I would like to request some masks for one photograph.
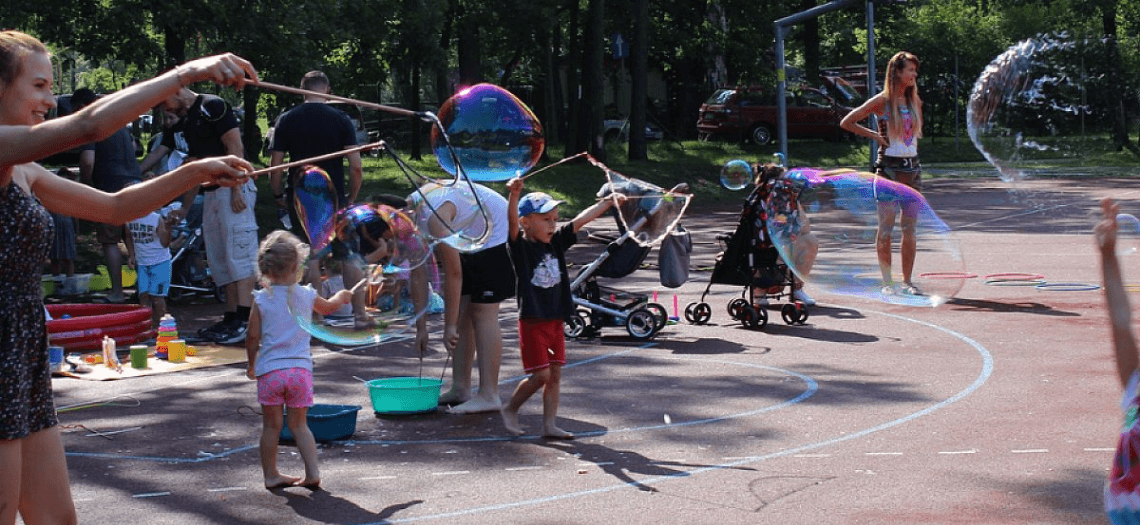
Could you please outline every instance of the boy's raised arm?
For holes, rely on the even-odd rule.
[[[523,184],[522,178],[518,177],[514,177],[507,182],[507,189],[509,190],[508,205],[508,224],[509,240],[515,241],[519,233],[519,224],[518,205]]]
[[[573,231],[576,233],[587,224],[599,217],[611,208],[614,203],[614,199],[619,199],[623,197],[622,195],[615,193],[606,197],[580,212],[572,221],[573,227]]]

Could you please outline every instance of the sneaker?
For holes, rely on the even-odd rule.
[[[893,284],[887,284],[882,287],[881,292],[882,295],[887,296],[895,295],[895,290]]]
[[[924,294],[916,287],[912,284],[907,283],[901,288],[901,292],[907,295],[920,296]]]
[[[755,299],[753,305],[758,308],[764,308],[768,306],[770,301],[765,297],[759,297]]]
[[[197,335],[202,338],[210,340],[216,339],[217,336],[227,331],[232,327],[232,323],[222,320],[208,327],[198,330]]]
[[[247,321],[239,321],[235,323],[226,331],[217,335],[215,342],[219,344],[237,344],[245,341],[247,332]]]
[[[816,301],[811,297],[802,290],[804,289],[798,289],[793,292],[793,298],[797,301],[802,303],[807,306],[812,306],[816,305]]]

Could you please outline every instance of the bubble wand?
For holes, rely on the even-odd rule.
[[[250,172],[246,175],[255,177],[277,171],[304,165],[313,164],[323,161],[341,157],[356,153],[378,149],[387,150],[388,144],[382,140],[377,142],[351,148],[340,150],[330,153],[280,164]]]

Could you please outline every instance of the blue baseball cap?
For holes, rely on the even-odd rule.
[[[518,204],[518,211],[521,218],[533,213],[547,213],[554,209],[565,201],[556,200],[548,194],[541,192],[532,192],[521,198]]]

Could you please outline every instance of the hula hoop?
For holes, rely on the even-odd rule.
[[[1014,272],[1008,273],[997,273],[984,276],[984,278],[988,280],[1005,281],[1027,281],[1042,280],[1046,277],[1041,274],[1037,274]]]
[[[965,279],[976,278],[978,274],[961,271],[947,271],[945,272],[932,272],[920,273],[919,277],[931,279]]]
[[[985,285],[996,286],[1036,286],[1048,283],[1042,279],[1029,280],[1017,279],[990,279],[985,281]]]
[[[1047,283],[1036,285],[1035,288],[1045,291],[1091,291],[1100,289],[1099,285],[1084,283],[1068,282],[1066,283]]]

